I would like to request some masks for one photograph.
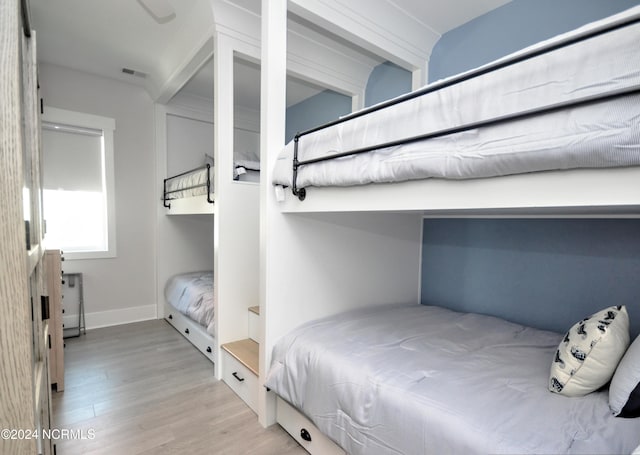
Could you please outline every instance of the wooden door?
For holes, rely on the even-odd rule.
[[[43,253],[44,255],[40,161],[40,132],[35,33],[23,24],[28,24],[28,13],[23,17],[21,6],[28,6],[26,2],[15,0],[0,0],[0,167],[2,174],[0,181],[0,200],[2,208],[0,219],[0,366],[0,428],[5,430],[0,441],[0,453],[15,454],[51,454],[51,444],[47,432],[50,428],[50,392],[48,366],[48,337],[47,304],[44,292]]]

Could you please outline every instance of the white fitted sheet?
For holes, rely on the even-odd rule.
[[[549,370],[562,335],[526,327],[489,316],[456,312],[438,307],[412,304],[381,306],[348,312],[307,323],[281,338],[274,348],[272,363],[265,385],[305,414],[317,427],[351,454],[524,454],[630,454],[640,442],[640,419],[615,418],[608,407],[608,391],[596,392],[580,398],[569,398],[548,392]]]
[[[634,95],[601,103],[565,109],[558,112],[415,143],[397,146],[301,167],[298,172],[297,187],[318,186],[344,186],[432,178],[462,179],[489,177],[538,171],[579,168],[602,168],[640,165],[640,116],[637,107],[640,103],[640,96]],[[299,160],[306,160],[476,122],[618,91],[640,87],[640,25],[634,24],[434,92],[301,137],[299,144]],[[553,43],[564,41],[610,24],[640,17],[640,6],[533,46],[516,54],[522,54]],[[293,140],[285,148],[276,161],[272,184],[292,186]]]

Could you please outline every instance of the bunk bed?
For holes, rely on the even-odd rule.
[[[419,90],[356,112],[332,122],[297,134],[281,153],[274,164],[272,182],[285,210],[322,210],[322,206],[310,200],[326,194],[336,209],[357,210],[454,209],[504,207],[576,206],[639,207],[640,197],[637,182],[640,177],[640,139],[637,107],[640,103],[640,6],[540,43],[473,70],[432,83]],[[290,187],[293,199],[280,189]],[[312,191],[314,196],[301,204]]]
[[[169,214],[214,213],[215,194],[214,185],[214,166],[207,162],[205,165],[164,179],[162,201]],[[248,161],[236,161],[234,167],[233,180],[243,182],[260,182],[260,167],[258,162]]]
[[[194,213],[213,213],[213,205],[215,201],[213,167],[211,163],[206,163],[205,165],[164,179],[163,186],[163,194],[162,199],[164,207],[168,209],[170,214]]]
[[[320,242],[300,253],[287,251],[282,260],[312,274],[319,269],[305,262],[326,243],[334,254],[357,220],[367,220],[360,211],[401,216],[414,213],[486,216],[509,214],[530,216],[571,215],[639,216],[640,210],[640,46],[640,6],[535,45],[478,68],[297,134],[273,162],[271,179],[279,212],[309,212],[309,217],[280,217],[272,225],[283,229],[296,247],[300,238]],[[276,395],[276,420],[312,453],[350,453],[424,453],[472,453],[629,453],[640,448],[640,419],[612,418],[605,392],[597,392],[570,403],[547,390],[551,361],[562,335],[509,324],[505,321],[474,315],[474,332],[496,336],[518,332],[528,340],[511,354],[533,356],[524,370],[497,377],[502,359],[495,355],[477,370],[464,372],[461,364],[453,364],[447,372],[425,367],[413,373],[394,363],[418,352],[410,347],[381,361],[376,351],[414,343],[437,355],[443,346],[454,352],[460,340],[445,337],[438,324],[428,325],[430,317],[411,314],[401,326],[399,304],[375,321],[377,300],[361,315],[367,323],[351,319],[353,312],[310,322],[291,332],[273,333],[277,321],[266,320],[275,340],[264,383]],[[305,303],[291,290],[267,300],[273,313],[314,311],[323,299],[311,295]],[[345,308],[365,307],[350,284],[334,283],[340,292],[318,292],[326,299],[342,292],[355,302],[336,297]],[[435,395],[419,396],[398,387],[402,381],[421,389],[436,382],[430,375],[447,377],[436,385]],[[529,434],[529,421],[534,420],[536,432],[544,427],[560,439],[539,440]],[[330,222],[344,214],[345,226],[321,226],[321,212],[327,212]],[[505,386],[494,395],[484,395],[483,384]],[[527,392],[541,399],[530,408],[522,406]],[[336,308],[332,300],[314,314],[331,314]],[[473,392],[456,401],[455,395],[467,386]],[[321,275],[313,286],[335,285]],[[365,374],[378,369],[386,382]],[[388,242],[375,240],[369,245],[383,249]],[[532,408],[551,406],[554,415]],[[378,269],[366,266],[356,277]],[[286,241],[283,234],[273,243],[281,246]],[[322,229],[345,237],[318,234]],[[509,392],[510,409],[506,407],[504,392]],[[468,399],[478,406],[468,411]],[[504,429],[489,426],[496,423],[504,424]],[[464,323],[453,319],[453,328]],[[484,381],[472,381],[481,374]]]
[[[212,362],[216,362],[217,346],[215,338],[215,301],[213,271],[202,271],[200,272],[192,272],[175,275],[168,280],[165,289],[165,319],[207,357]]]
[[[457,312],[436,306],[395,304],[355,310],[306,323],[282,338],[275,346],[272,365],[265,384],[284,400],[303,412],[321,432],[336,442],[349,454],[496,453],[631,453],[640,443],[640,418],[615,417],[610,409],[608,388],[578,397],[561,396],[549,390],[550,370],[556,349],[564,343],[562,334],[527,327],[490,316]],[[629,341],[627,313],[613,309],[616,315],[599,347],[611,340],[623,354]],[[596,357],[595,347],[589,355]],[[308,425],[306,432],[316,431]]]

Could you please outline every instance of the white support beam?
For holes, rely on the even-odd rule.
[[[214,80],[214,142],[216,207],[214,218],[214,289],[216,305],[216,337],[219,345],[248,337],[248,326],[247,311],[250,306],[255,306],[259,298],[259,271],[258,267],[259,241],[259,189],[258,185],[237,183],[233,180],[234,140],[234,64],[235,40],[222,33],[217,33],[215,37]],[[219,379],[222,373],[221,353],[218,353],[216,374]]]
[[[297,22],[289,18],[286,25],[288,45],[287,60],[288,74],[322,87],[330,89],[349,96],[358,95],[365,87],[372,69],[384,60],[361,52],[311,28],[306,24]],[[259,59],[261,36],[261,17],[259,9],[249,10],[231,2],[223,0],[210,0],[213,9],[216,33],[222,33],[234,39],[236,51]]]
[[[213,56],[214,48],[213,33],[211,29],[209,33],[198,46],[194,47],[192,51],[185,57],[181,63],[158,90],[151,93],[152,98],[159,104],[166,104]]]
[[[289,0],[289,11],[379,56],[411,71],[424,67],[440,34],[406,13],[390,1],[378,1],[373,9],[369,0]]]
[[[357,94],[365,88],[370,74],[374,67],[383,61],[355,50],[329,37],[311,29],[290,19],[288,23],[288,41],[287,62],[288,74],[350,96]]]
[[[277,280],[270,279],[270,275],[282,273],[278,250],[281,237],[278,233],[281,226],[285,221],[278,209],[271,184],[273,164],[285,142],[286,96],[287,44],[287,0],[262,0],[262,51],[261,86],[261,161],[260,230],[260,299],[262,338],[260,345],[260,384],[258,410],[260,423],[264,426],[272,425],[276,422],[275,407],[275,397],[262,387],[271,359],[271,349],[274,339],[269,321],[273,318],[270,308],[278,306]]]
[[[233,166],[233,128],[234,124],[233,79],[233,50],[229,42],[224,35],[217,34],[215,38],[214,81],[214,136],[215,184],[217,212],[214,222],[214,266],[215,300],[218,304],[216,310],[216,334],[219,344],[235,340],[229,335],[236,331],[234,328],[227,326],[227,322],[233,324],[232,312],[225,298],[225,288],[228,272],[223,265],[227,260],[226,255],[232,252],[227,252],[228,244],[226,239],[224,243],[220,240],[226,236],[224,225],[227,221],[223,216],[225,209],[224,205]],[[216,360],[216,375],[220,380],[222,373],[221,352]]]

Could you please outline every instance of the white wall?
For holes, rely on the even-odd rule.
[[[129,322],[156,317],[156,280],[155,276],[156,252],[156,205],[162,196],[156,193],[156,166],[154,148],[154,111],[153,102],[145,90],[141,87],[41,62],[39,70],[39,80],[45,105],[65,109],[114,118],[117,125],[114,136],[116,201],[117,258],[105,259],[64,261],[63,268],[64,272],[82,272],[84,276],[84,296],[87,328]]]

